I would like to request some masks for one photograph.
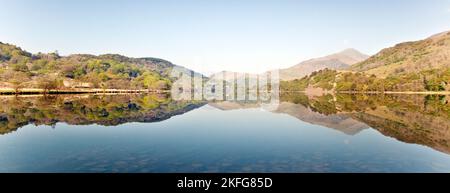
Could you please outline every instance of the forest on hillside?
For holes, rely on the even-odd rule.
[[[406,73],[401,75],[391,76],[384,78],[380,78],[373,74],[369,74],[362,72],[341,72],[334,70],[326,69],[315,72],[308,76],[291,81],[282,81],[280,85],[281,90],[286,91],[304,91],[309,87],[321,88],[325,90],[332,90],[338,92],[386,92],[390,91],[401,92],[413,91],[417,92],[432,91],[436,92],[443,91],[450,91],[450,67],[443,69],[426,70],[416,73]]]
[[[13,45],[0,43],[0,88],[12,88],[17,91],[23,88],[38,88],[48,90],[52,89],[87,88],[120,89],[139,89],[162,90],[168,89],[172,82],[169,76],[170,70],[174,65],[167,61],[161,59],[151,58],[129,58],[124,56],[111,54],[96,56],[92,55],[80,54],[63,57],[56,52],[46,54],[42,53],[32,54],[21,49]]]

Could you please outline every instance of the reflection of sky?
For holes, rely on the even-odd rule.
[[[450,171],[450,156],[420,145],[408,144],[384,136],[374,130],[365,130],[353,137],[334,130],[305,123],[287,115],[267,112],[254,109],[223,111],[217,110],[208,105],[159,123],[131,123],[113,127],[95,126],[71,126],[64,124],[57,124],[56,129],[46,126],[37,127],[30,125],[10,134],[0,136],[0,171],[77,171],[182,172],[244,172],[248,171],[265,172],[309,172],[332,171],[336,172],[353,171],[392,171],[403,172]]]

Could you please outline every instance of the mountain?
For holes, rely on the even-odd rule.
[[[442,32],[423,40],[403,43],[398,44],[393,47],[384,49],[375,55],[360,63],[353,65],[350,69],[354,71],[363,72],[385,78],[391,76],[411,73],[415,73],[428,70],[438,69],[450,66],[450,32]]]
[[[107,54],[98,56],[86,54],[77,54],[66,56],[61,56],[57,53],[50,53],[46,54],[42,53],[33,54],[13,45],[0,42],[0,88],[6,88],[18,90],[22,88],[35,88],[48,89],[71,88],[91,88],[114,89],[140,89],[165,90],[170,87],[175,78],[171,76],[172,68],[177,67],[187,70],[186,68],[175,65],[168,61],[156,58],[133,58],[115,54]]]
[[[435,92],[450,91],[450,32],[443,32],[419,41],[401,43],[389,48],[384,49],[375,55],[364,61],[354,64],[344,71],[325,69],[314,72],[309,76],[298,80],[286,81],[282,82],[281,87],[283,90],[294,91],[298,90],[303,91],[312,88],[320,88],[324,90],[336,92],[387,92],[391,91],[398,92],[408,92],[412,91],[417,92]]]
[[[310,74],[315,71],[321,70],[326,68],[331,69],[345,69],[356,63],[360,62],[368,58],[368,56],[354,49],[347,49],[337,53],[324,57],[308,60],[300,63],[296,65],[289,68],[284,69],[280,69],[280,80],[290,80],[299,79]]]
[[[432,36],[426,39],[418,41],[408,42],[398,44],[393,47],[384,49],[375,55],[364,61],[351,66],[350,70],[376,75],[378,77],[384,78],[397,75],[412,73],[417,73],[422,71],[445,68],[450,66],[450,31],[446,31]]]

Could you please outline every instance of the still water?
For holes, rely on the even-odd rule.
[[[295,93],[282,94],[280,103],[276,109],[268,110],[261,108],[259,102],[210,102],[194,101],[186,102],[174,101],[163,95],[132,95],[98,96],[88,95],[0,97],[0,172],[450,172],[450,96],[383,95],[371,96],[346,95],[310,97]]]

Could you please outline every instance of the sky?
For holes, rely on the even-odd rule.
[[[0,42],[14,44],[32,53],[57,51],[61,55],[66,55],[82,53],[99,55],[109,53],[120,54],[132,57],[152,57],[161,58],[206,74],[226,70],[244,72],[262,72],[270,69],[288,67],[307,59],[328,55],[351,47],[370,55],[401,42],[423,39],[437,33],[450,30],[450,0],[288,0],[128,0],[5,0],[0,0]]]

